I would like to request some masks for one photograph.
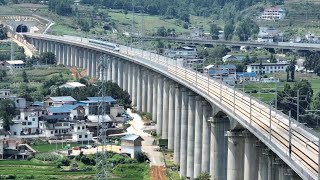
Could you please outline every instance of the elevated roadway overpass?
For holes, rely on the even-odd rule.
[[[201,39],[185,38],[181,38],[161,37],[154,37],[148,36],[146,37],[142,37],[141,39],[146,41],[151,40],[155,40],[159,39],[169,41],[184,43],[189,44],[196,44],[213,45],[217,45],[236,46],[259,47],[264,48],[277,49],[298,50],[319,51],[320,51],[320,44],[308,43],[292,43],[288,42],[268,43],[264,43],[245,41],[236,41],[216,40],[207,40]],[[134,37],[137,38],[139,37]]]
[[[222,180],[226,179],[231,180],[298,179],[319,180],[319,141],[318,134],[302,125],[281,112],[245,93],[237,90],[233,87],[192,70],[177,66],[176,61],[153,53],[125,46],[120,46],[120,52],[113,51],[104,47],[91,44],[80,38],[67,38],[60,36],[56,36],[36,34],[24,34],[26,41],[36,47],[41,52],[51,52],[55,53],[59,64],[87,69],[90,76],[101,80],[109,80],[116,83],[131,95],[132,105],[140,112],[152,112],[152,118],[157,124],[157,134],[163,138],[168,139],[169,149],[174,151],[174,162],[180,165],[180,175],[193,179],[203,172],[210,172],[212,179]],[[99,62],[102,56],[106,57],[107,61]]]

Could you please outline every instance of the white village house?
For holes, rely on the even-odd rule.
[[[290,63],[284,62],[281,62],[277,63],[261,63],[263,64],[258,63],[254,63],[247,65],[247,72],[257,72],[255,73],[259,74],[261,70],[261,72],[262,74],[278,72],[285,72],[289,64]]]

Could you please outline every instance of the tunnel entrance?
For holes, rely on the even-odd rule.
[[[25,25],[21,24],[16,28],[16,32],[21,33],[29,32],[28,31],[28,27]]]

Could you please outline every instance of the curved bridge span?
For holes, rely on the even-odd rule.
[[[138,111],[147,112],[152,112],[153,120],[157,122],[157,133],[164,139],[168,139],[168,148],[174,151],[174,162],[180,165],[180,175],[192,179],[196,177],[202,172],[210,172],[212,179],[223,180],[272,179],[319,179],[319,141],[316,133],[293,120],[289,121],[288,116],[266,104],[234,88],[200,73],[177,66],[176,61],[148,52],[123,46],[120,47],[120,52],[111,51],[102,47],[90,45],[85,39],[35,34],[24,34],[25,39],[37,48],[40,52],[55,52],[59,64],[87,69],[90,76],[100,79],[110,80],[117,83],[131,95],[132,105],[136,107]],[[106,62],[98,62],[100,56],[107,56]],[[105,63],[105,69],[100,68],[100,63]]]

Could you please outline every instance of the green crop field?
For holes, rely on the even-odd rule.
[[[77,143],[71,142],[72,143],[66,142],[65,143],[61,144],[63,143],[57,143],[47,144],[31,145],[32,148],[39,152],[46,152],[55,151],[56,149],[60,150],[58,149],[64,149],[64,147],[68,144],[70,144],[70,147],[73,147],[82,145],[81,143]],[[83,143],[86,144],[86,142]]]
[[[32,160],[30,161],[21,161],[7,160],[3,160],[1,161],[0,162],[0,173],[1,171],[0,177],[3,176],[8,178],[9,177],[15,177],[15,179],[36,179],[40,180],[47,179],[60,179],[64,180],[71,179],[91,179],[95,177],[95,171],[93,170],[89,171],[69,172],[65,172],[61,171],[61,169],[56,167],[54,163],[48,162],[50,163],[46,163],[39,161]]]

